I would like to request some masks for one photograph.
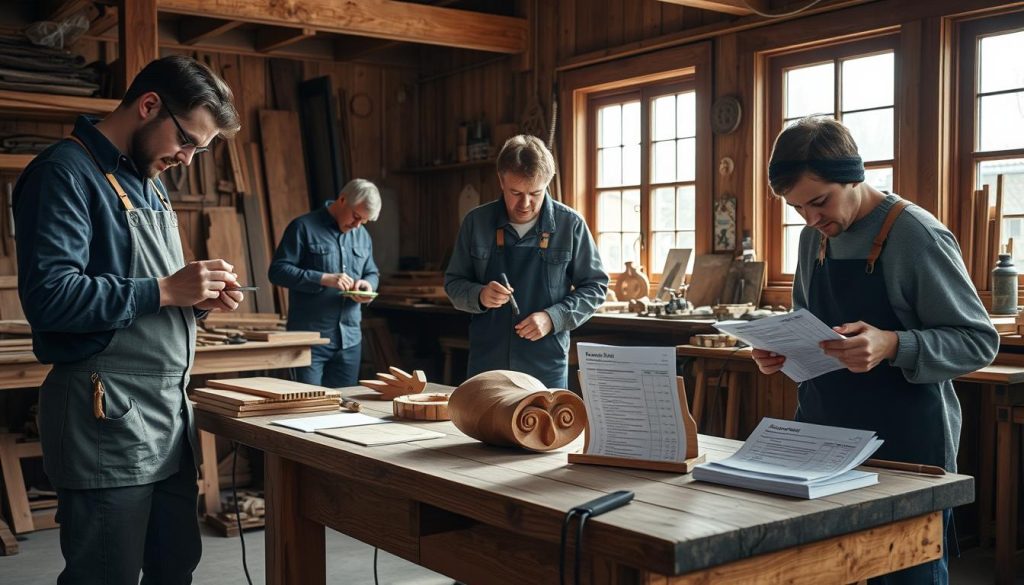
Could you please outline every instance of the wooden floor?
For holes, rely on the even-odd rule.
[[[59,553],[58,530],[46,530],[33,533],[20,543],[21,554],[11,557],[0,557],[0,583],[7,585],[52,585],[63,565]],[[373,549],[365,544],[333,531],[327,530],[327,579],[329,583],[345,583],[351,585],[373,585]],[[195,585],[246,585],[242,570],[240,542],[237,538],[223,538],[214,534],[204,527],[203,544],[203,558],[194,577]],[[380,583],[391,585],[450,585],[452,580],[383,552],[379,555],[378,574]],[[952,560],[950,582],[959,585],[990,585],[993,581],[993,554],[991,549],[982,550],[976,548],[965,551],[961,558]],[[263,530],[247,532],[246,545],[249,568],[254,585],[264,584],[263,564],[264,560]],[[1019,578],[1015,583],[1024,585],[1024,578]]]

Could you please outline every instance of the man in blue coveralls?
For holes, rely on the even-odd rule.
[[[468,376],[500,368],[531,374],[550,388],[567,388],[569,332],[584,323],[605,300],[609,279],[603,267],[597,248],[584,219],[574,210],[551,199],[545,192],[554,175],[554,160],[544,144],[534,136],[520,135],[507,140],[497,159],[497,174],[504,198],[475,208],[464,218],[445,277],[445,289],[455,308],[471,313]]]
[[[361,356],[361,304],[370,302],[374,296],[358,293],[371,293],[378,287],[379,271],[372,257],[372,241],[363,224],[377,219],[381,208],[379,189],[371,182],[363,179],[354,179],[344,186],[336,201],[293,220],[286,229],[269,269],[269,279],[275,284],[289,289],[289,311],[287,329],[319,331],[331,343],[312,347],[312,365],[294,370],[295,381],[334,388],[356,386]]]

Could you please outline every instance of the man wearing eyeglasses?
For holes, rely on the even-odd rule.
[[[196,513],[198,444],[191,407],[185,395],[195,351],[195,316],[209,310],[234,310],[243,299],[230,261],[219,259],[184,263],[176,218],[158,174],[175,165],[190,165],[218,135],[229,137],[240,128],[230,89],[208,68],[189,57],[175,56],[152,61],[135,78],[117,109],[101,120],[79,117],[71,135],[39,154],[20,176],[14,192],[20,299],[33,331],[33,347],[38,360],[54,366],[40,389],[39,422],[45,470],[57,492],[61,547],[66,564],[58,584],[138,584],[141,571],[144,583],[188,584],[202,552]]]
[[[336,201],[293,220],[284,232],[269,269],[269,279],[275,284],[289,289],[288,330],[317,330],[331,343],[312,347],[311,366],[294,369],[293,376],[299,382],[335,388],[353,386],[357,383],[361,355],[361,304],[371,302],[379,282],[379,271],[373,259],[371,237],[363,225],[377,219],[381,208],[380,193],[373,183],[364,179],[354,179],[343,187]]]

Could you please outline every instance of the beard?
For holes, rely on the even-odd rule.
[[[148,178],[153,179],[162,172],[157,170],[158,163],[163,162],[170,167],[178,162],[167,158],[159,156],[152,137],[158,129],[157,126],[158,120],[152,120],[137,130],[132,136],[127,154],[139,173]]]

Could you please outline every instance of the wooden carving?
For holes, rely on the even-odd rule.
[[[376,373],[378,380],[360,380],[358,384],[380,393],[383,399],[390,400],[399,396],[422,393],[427,383],[425,373],[421,370],[416,370],[410,374],[396,367],[389,367],[390,373]]]
[[[559,448],[573,441],[586,427],[586,414],[583,402],[576,394],[565,390],[549,390],[538,380],[524,373],[502,370],[480,373],[466,381],[451,394],[448,407],[452,422],[465,434],[486,443],[499,446],[518,446],[534,451],[547,451]]]
[[[627,261],[625,264],[625,270],[618,278],[615,285],[615,292],[619,301],[629,301],[649,295],[650,282],[642,267],[633,268],[633,262]]]

